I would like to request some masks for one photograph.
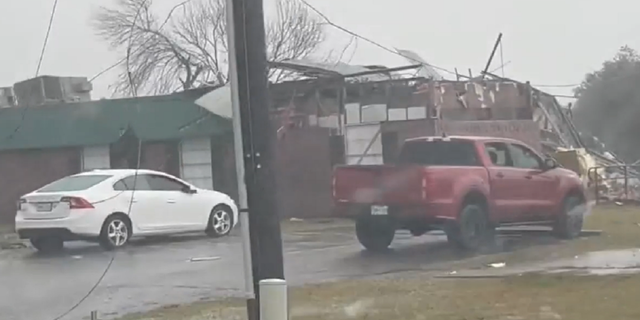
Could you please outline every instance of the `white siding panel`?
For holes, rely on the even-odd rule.
[[[181,177],[185,180],[200,188],[211,189],[213,188],[213,183],[211,163],[211,146],[209,138],[199,138],[193,139],[183,140],[181,144]]]
[[[100,146],[88,146],[83,148],[82,153],[82,170],[86,171],[98,169],[110,169],[110,149],[108,145],[102,145]]]
[[[377,134],[380,129],[380,123],[373,123],[375,124],[353,125],[349,125],[345,127],[345,151],[347,164],[357,164],[360,158],[362,158],[360,164],[382,164],[382,145],[381,136]],[[370,146],[369,150],[366,148]]]

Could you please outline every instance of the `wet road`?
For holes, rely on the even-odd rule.
[[[244,282],[240,236],[233,235],[223,239],[211,239],[200,237],[187,237],[151,242],[139,242],[115,254],[112,265],[100,284],[82,304],[64,319],[80,319],[88,315],[91,310],[98,310],[102,318],[111,318],[128,313],[150,309],[163,305],[184,303],[224,296],[243,294]],[[42,257],[28,249],[0,251],[0,312],[2,320],[52,320],[75,304],[92,288],[103,273],[114,253],[104,252],[95,245],[69,244],[63,255],[52,257]],[[381,274],[407,270],[419,270],[437,259],[429,257],[428,251],[447,245],[442,235],[430,235],[414,239],[407,234],[399,234],[394,243],[395,252],[383,256],[364,253],[350,232],[324,233],[287,234],[283,236],[285,256],[285,271],[290,285],[299,285],[304,283]],[[424,242],[434,242],[436,246],[423,246]]]
[[[177,237],[169,239],[137,241],[124,250],[116,252],[112,264],[104,278],[87,299],[64,319],[83,319],[93,310],[99,311],[100,319],[109,319],[129,313],[148,310],[166,305],[186,303],[228,296],[242,296],[244,285],[241,240],[236,229],[231,236],[220,239],[211,239],[199,236]],[[487,270],[487,263],[453,249],[447,244],[445,235],[435,233],[416,238],[404,232],[398,232],[389,252],[382,254],[374,254],[363,251],[352,234],[352,228],[333,229],[329,228],[324,230],[288,231],[283,234],[286,278],[291,286],[337,279],[377,276],[394,276],[403,271],[430,272],[439,275],[447,275],[455,268],[464,268],[458,275],[462,276],[469,272],[527,272],[509,267],[498,270]],[[52,257],[44,257],[28,249],[0,251],[0,319],[5,320],[53,320],[74,305],[92,289],[115,254],[103,251],[96,245],[68,244],[64,254]],[[524,237],[520,228],[515,234],[502,230],[495,246],[482,253],[510,251],[533,245],[557,243],[546,231],[539,232],[532,228]],[[453,265],[462,260],[462,265]]]

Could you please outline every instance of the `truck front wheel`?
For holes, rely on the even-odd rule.
[[[554,234],[561,239],[573,239],[579,236],[582,230],[586,208],[586,204],[581,198],[574,196],[568,196],[563,203],[563,211],[558,217],[553,227]]]
[[[449,223],[445,226],[445,230],[449,242],[462,249],[474,251],[479,249],[482,245],[486,244],[493,234],[491,226],[487,218],[487,214],[485,210],[482,206],[475,204],[466,204],[460,213],[458,221]]]
[[[362,215],[356,221],[356,236],[363,247],[368,250],[377,252],[386,250],[392,242],[395,235],[395,227],[388,217],[384,216],[374,216]]]

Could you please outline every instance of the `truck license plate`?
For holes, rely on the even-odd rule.
[[[371,215],[376,216],[384,216],[388,215],[388,206],[372,206],[371,209]]]

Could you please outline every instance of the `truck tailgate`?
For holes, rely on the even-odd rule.
[[[333,193],[335,202],[344,202],[366,204],[401,204],[420,203],[424,197],[423,192],[424,188],[423,183],[423,168],[419,166],[365,165],[350,165],[348,166],[339,166],[334,169],[333,186]]]

